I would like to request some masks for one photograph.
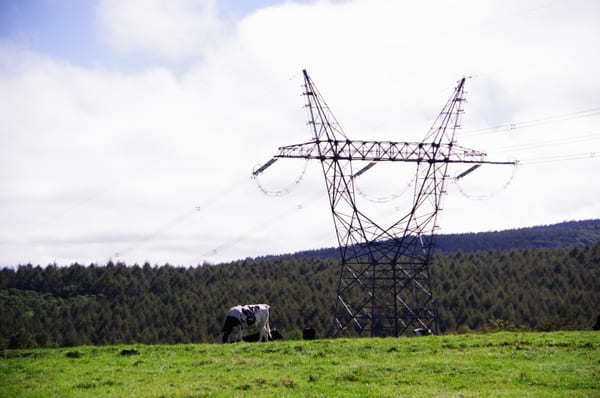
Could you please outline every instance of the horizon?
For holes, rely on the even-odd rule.
[[[0,265],[0,269],[16,269],[23,266],[41,267],[42,268],[49,266],[68,267],[75,265],[84,266],[96,266],[100,267],[108,265],[110,263],[114,265],[137,266],[142,267],[148,264],[152,267],[157,267],[168,266],[180,268],[190,268],[206,266],[215,266],[226,265],[247,260],[257,261],[257,260],[300,255],[303,253],[324,250],[337,250],[338,245],[315,248],[306,248],[295,252],[262,254],[258,256],[234,259],[223,262],[215,263],[205,262],[193,265],[189,264],[175,264],[167,262],[161,264],[148,262],[140,263],[129,263],[117,260],[108,259],[106,263],[82,263],[76,261],[70,264],[57,264],[53,263],[47,264],[18,264]],[[558,223],[528,226],[502,230],[497,230],[442,234],[437,234],[434,236],[451,236],[467,234],[467,235],[478,234],[490,234],[514,231],[532,229],[553,227],[565,224],[595,222],[600,222],[600,218],[595,219],[575,220],[562,221]],[[567,247],[572,245],[556,246],[557,247]],[[432,249],[436,249],[435,243]]]

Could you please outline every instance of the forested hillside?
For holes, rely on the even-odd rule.
[[[234,304],[267,302],[272,305],[271,323],[289,337],[308,325],[315,327],[319,336],[327,336],[331,323],[339,263],[334,259],[277,257],[270,259],[250,259],[221,265],[190,268],[164,266],[109,264],[102,266],[38,267],[29,266],[0,270],[0,347],[17,347],[144,342],[149,343],[165,343],[215,341],[227,309]],[[591,246],[545,249],[525,249],[436,255],[432,269],[435,283],[434,289],[440,308],[442,331],[448,332],[495,327],[520,327],[533,330],[590,329],[600,314],[600,243]]]
[[[434,241],[435,250],[446,254],[459,251],[466,253],[477,251],[502,250],[525,248],[548,248],[574,246],[585,246],[600,242],[600,220],[586,220],[582,221],[572,221],[549,225],[489,232],[454,234],[444,234],[435,236]],[[339,249],[332,247],[298,252],[290,255],[299,258],[339,258]]]

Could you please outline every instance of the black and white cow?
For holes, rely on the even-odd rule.
[[[233,341],[242,341],[244,329],[256,329],[259,334],[259,341],[267,341],[271,338],[271,334],[269,324],[269,312],[270,306],[266,304],[252,304],[250,305],[240,305],[230,308],[227,314],[220,338],[221,342],[225,343],[229,342],[231,336],[233,336]]]

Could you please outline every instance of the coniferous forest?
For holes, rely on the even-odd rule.
[[[267,303],[271,305],[271,326],[280,330],[286,338],[298,337],[302,328],[310,326],[316,328],[318,337],[327,337],[330,331],[339,264],[335,258],[301,258],[292,255],[244,260],[225,264],[190,267],[115,264],[60,267],[53,265],[43,267],[28,265],[0,271],[0,348],[67,346],[85,344],[215,342],[228,308],[239,303]],[[600,243],[590,245],[555,248],[532,248],[470,252],[436,253],[432,267],[434,293],[439,305],[441,331],[445,333],[502,329],[549,330],[566,329],[591,329],[600,319]]]

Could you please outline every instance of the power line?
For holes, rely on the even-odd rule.
[[[600,152],[586,152],[588,153],[583,153],[563,155],[554,155],[543,157],[527,159],[522,160],[519,164],[528,165],[546,163],[551,163],[568,161],[585,159],[596,158],[600,156]]]
[[[527,128],[550,123],[595,116],[600,115],[600,107],[596,107],[587,109],[564,114],[552,115],[542,118],[519,122],[504,122],[494,126],[469,130],[459,135],[463,137],[479,135],[495,131],[502,130],[509,131],[522,128]]]
[[[567,145],[575,143],[579,143],[592,141],[600,139],[600,133],[594,132],[582,136],[574,137],[567,139],[562,138],[546,141],[541,141],[501,147],[494,152],[508,152],[524,150],[548,146],[561,145]]]
[[[235,245],[251,236],[254,231],[265,230],[288,217],[296,211],[305,209],[311,206],[324,196],[324,193],[320,192],[312,197],[311,197],[304,203],[296,205],[292,208],[288,208],[272,217],[269,218],[262,222],[255,225],[236,237],[224,242],[216,247],[204,253],[201,257],[211,257],[235,246]]]
[[[138,249],[145,244],[155,239],[162,234],[180,224],[192,216],[209,208],[227,195],[244,186],[243,181],[248,182],[248,178],[244,177],[243,179],[239,179],[200,204],[191,209],[188,209],[165,223],[161,225],[152,232],[148,233],[131,245],[113,254],[116,259],[134,250]]]

